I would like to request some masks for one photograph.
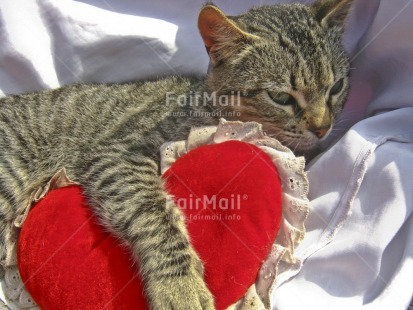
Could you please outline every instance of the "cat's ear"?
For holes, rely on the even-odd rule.
[[[257,37],[244,31],[238,27],[234,21],[229,18],[220,10],[216,6],[209,4],[203,7],[199,14],[198,21],[198,27],[208,53],[212,63],[214,65],[220,62],[228,59],[240,50],[240,49],[244,44],[256,39]]]
[[[332,27],[337,26],[343,28],[345,20],[349,12],[353,0],[316,0],[311,6],[316,18],[322,26],[328,27]]]

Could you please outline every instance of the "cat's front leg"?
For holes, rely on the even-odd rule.
[[[102,220],[103,224],[128,244],[137,260],[145,285],[146,294],[152,309],[214,309],[213,298],[203,279],[203,266],[198,256],[191,246],[183,216],[170,197],[165,193],[163,182],[158,174],[158,168],[154,160],[143,157],[124,160],[120,158],[107,158],[104,156],[96,158],[85,175],[85,192],[98,215]]]
[[[171,227],[172,230],[162,237],[162,239],[167,238],[166,242],[159,239],[159,249],[154,250],[164,256],[155,260],[154,257],[148,257],[153,261],[145,265],[144,269],[148,267],[147,271],[150,275],[148,279],[147,288],[151,301],[151,307],[154,309],[214,309],[213,297],[206,286],[203,277],[203,266],[198,256],[189,243],[188,235],[182,218],[182,214],[170,198],[167,198],[165,206],[168,216],[174,218],[170,221],[174,222]],[[148,256],[152,256],[153,250],[148,248]]]

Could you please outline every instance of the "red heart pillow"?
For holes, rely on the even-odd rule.
[[[281,216],[281,188],[277,171],[268,155],[253,145],[236,141],[199,147],[178,159],[164,175],[168,189],[186,216],[188,229],[194,246],[205,264],[205,279],[215,298],[217,309],[224,309],[241,298],[255,281],[261,263],[267,255],[278,230]],[[30,213],[19,235],[18,254],[19,268],[23,281],[34,299],[42,309],[147,309],[141,282],[127,250],[101,228],[85,203],[79,187],[72,186],[51,191]]]

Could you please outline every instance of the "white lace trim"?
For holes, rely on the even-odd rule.
[[[52,177],[46,185],[38,188],[32,192],[20,215],[18,215],[13,223],[13,236],[6,245],[7,253],[6,260],[2,264],[4,268],[4,278],[1,283],[3,292],[6,300],[4,300],[11,309],[40,310],[26,289],[18,271],[17,260],[17,239],[21,228],[29,213],[29,212],[34,204],[46,196],[48,192],[54,189],[71,185],[78,185],[67,177],[66,171],[63,167]]]
[[[2,286],[6,299],[7,305],[12,309],[38,310],[40,310],[30,295],[25,288],[22,280],[19,273],[17,265],[11,266],[5,268],[4,282],[3,280]]]
[[[276,282],[278,265],[281,262],[292,267],[300,262],[294,255],[294,250],[304,237],[305,231],[304,223],[310,210],[310,204],[307,197],[308,191],[308,180],[304,170],[305,162],[304,157],[297,157],[287,148],[278,141],[265,135],[262,130],[262,126],[255,122],[234,122],[221,119],[219,125],[192,129],[186,141],[168,142],[161,146],[161,170],[162,174],[171,167],[176,160],[181,156],[201,145],[212,144],[233,140],[248,142],[257,146],[269,155],[277,169],[281,180],[282,188],[282,218],[279,231],[270,253],[261,266],[257,280],[242,299],[228,309],[262,309],[269,308],[269,295]]]

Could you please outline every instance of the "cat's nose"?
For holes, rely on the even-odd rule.
[[[327,135],[329,131],[330,127],[323,127],[325,128],[320,128],[313,130],[311,130],[317,137],[318,138],[320,139]]]

